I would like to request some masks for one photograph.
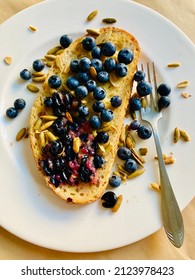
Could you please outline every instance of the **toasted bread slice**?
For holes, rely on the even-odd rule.
[[[45,180],[47,185],[60,197],[69,203],[86,204],[95,201],[101,197],[107,186],[111,170],[114,162],[120,135],[127,107],[129,103],[133,81],[133,77],[138,61],[140,54],[140,48],[136,39],[129,33],[121,29],[114,27],[107,27],[99,29],[99,35],[92,35],[96,40],[96,44],[100,46],[106,42],[112,42],[116,47],[116,53],[112,56],[117,60],[117,56],[119,51],[124,48],[128,48],[133,52],[134,56],[132,63],[126,65],[128,71],[126,77],[118,77],[114,72],[110,74],[110,80],[103,84],[98,82],[92,71],[91,75],[96,81],[98,86],[103,88],[106,92],[106,98],[102,101],[107,109],[110,108],[114,114],[112,121],[106,122],[102,122],[100,129],[92,129],[89,125],[83,129],[90,137],[92,142],[99,131],[106,131],[109,135],[109,141],[104,144],[96,144],[95,153],[101,155],[105,162],[100,168],[94,168],[93,161],[93,152],[90,154],[82,150],[83,148],[82,144],[86,146],[78,133],[71,133],[73,142],[76,137],[78,141],[76,149],[79,149],[76,154],[76,161],[72,160],[71,163],[74,167],[66,160],[66,143],[62,152],[57,155],[58,160],[61,156],[66,162],[66,167],[62,167],[66,171],[71,168],[73,173],[72,177],[75,181],[71,179],[67,180],[61,175],[63,170],[58,170],[52,176],[53,163],[45,169],[43,168],[44,162],[47,162],[53,157],[44,152],[44,146],[48,146],[53,141],[60,138],[52,129],[52,117],[54,114],[52,109],[44,105],[44,101],[45,97],[51,97],[53,92],[65,92],[69,91],[72,96],[74,96],[74,92],[67,88],[67,77],[74,75],[70,70],[70,62],[74,59],[79,59],[83,57],[88,57],[92,60],[91,52],[84,49],[82,45],[82,41],[85,36],[76,40],[61,54],[57,56],[52,66],[49,70],[46,80],[41,91],[37,97],[31,111],[30,122],[30,140],[33,153],[37,165]],[[85,158],[94,172],[94,174],[86,180],[79,177],[79,165],[85,153]],[[89,109],[89,115],[87,119],[92,115],[98,115],[101,113],[94,113],[92,106],[95,100],[91,91],[85,99],[81,100],[81,104],[86,104]],[[62,82],[61,87],[55,90],[50,87],[48,83],[48,78],[53,75],[57,75],[61,77]],[[69,125],[74,123],[75,116],[79,120],[78,113],[74,110],[66,110],[63,117]],[[116,108],[112,107],[109,100],[116,95],[122,98],[122,104]],[[45,120],[43,116],[48,115],[49,120]],[[100,57],[104,61],[106,57]],[[57,160],[54,157],[53,161]],[[75,167],[75,161],[77,166]]]

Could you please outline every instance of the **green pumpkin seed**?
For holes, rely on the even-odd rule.
[[[98,29],[86,29],[87,33],[91,35],[98,36],[100,35],[100,33]]]
[[[105,23],[110,24],[115,23],[118,21],[114,18],[106,18],[102,19],[102,22]]]
[[[31,83],[27,85],[27,89],[32,92],[35,93],[39,92],[39,88],[35,85]]]
[[[20,141],[21,139],[25,137],[27,130],[26,128],[22,128],[17,134],[16,137],[16,141]]]
[[[133,174],[128,175],[128,177],[126,178],[130,179],[134,178],[138,176],[139,176],[145,172],[145,169],[137,169],[137,170],[132,173]]]
[[[98,10],[95,10],[91,12],[87,17],[87,21],[91,21],[92,20],[97,16],[98,12]]]
[[[57,54],[55,53],[62,49],[62,47],[60,46],[56,46],[54,47],[49,50],[48,50],[47,54],[52,55]]]
[[[180,131],[178,127],[177,126],[174,130],[174,143],[177,143],[179,141],[180,137]]]

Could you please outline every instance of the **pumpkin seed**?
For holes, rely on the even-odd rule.
[[[86,29],[87,33],[94,36],[99,36],[100,34],[99,30],[97,29]]]
[[[4,58],[4,62],[8,65],[10,65],[12,63],[13,59],[11,56],[7,56]]]
[[[16,137],[16,141],[20,141],[21,139],[25,137],[27,130],[26,128],[24,128],[20,129],[21,130],[17,133]]]
[[[41,77],[45,75],[45,73],[41,72],[34,72],[33,71],[32,76],[37,77]]]
[[[42,131],[45,130],[51,126],[54,122],[55,121],[49,121],[47,122],[40,127],[41,132]]]
[[[177,84],[177,88],[184,88],[188,86],[189,86],[189,81],[185,80]]]
[[[57,137],[52,133],[50,131],[46,130],[45,133],[50,141],[55,141],[59,138]]]
[[[45,133],[42,131],[39,136],[41,147],[44,147],[46,143],[45,138]]]
[[[64,52],[64,51],[63,47],[62,49],[59,49],[55,54],[55,55],[59,55]]]
[[[55,60],[55,62],[56,66],[60,69],[63,69],[63,63],[61,57],[62,56],[57,56]]]
[[[43,115],[41,116],[40,117],[40,118],[48,121],[56,120],[58,117],[51,115]]]
[[[120,194],[117,198],[117,202],[116,203],[112,209],[112,212],[117,212],[119,209],[121,205],[123,198],[122,194],[121,196]]]
[[[48,55],[53,54],[51,55],[57,54],[55,53],[62,49],[62,47],[60,46],[56,46],[54,47],[49,50],[48,50],[47,54],[50,54]]]
[[[35,93],[39,92],[39,88],[35,85],[31,83],[27,85],[27,89],[32,92]]]
[[[115,73],[113,72],[112,71],[109,75],[109,80],[111,84],[115,87],[119,87],[121,82],[121,78],[117,77]]]
[[[153,183],[150,184],[150,188],[157,191],[160,191],[161,189],[159,184],[151,182]]]
[[[65,115],[69,122],[73,123],[73,120],[71,114],[68,112],[66,112]]]
[[[139,176],[145,172],[145,169],[138,169],[132,173],[130,175],[129,174],[127,178],[130,179],[134,178],[138,176]]]
[[[102,19],[102,22],[105,23],[110,24],[115,23],[118,21],[114,18],[106,18]]]
[[[91,21],[97,16],[98,12],[98,10],[95,10],[91,12],[87,17],[87,21]]]
[[[103,145],[98,143],[98,147],[100,151],[101,154],[104,155],[105,155],[106,151]]]
[[[135,145],[135,141],[133,137],[129,131],[127,131],[127,134],[125,142],[126,146],[126,147],[130,149],[135,148],[136,144]]]
[[[31,80],[34,82],[41,83],[45,81],[46,77],[46,75],[38,77],[35,77]]]
[[[174,130],[174,143],[177,143],[179,141],[180,137],[180,131],[178,127],[177,126]]]
[[[81,142],[80,138],[79,137],[75,137],[73,140],[73,151],[76,153],[78,153],[80,148]]]
[[[94,66],[91,66],[89,70],[89,72],[92,78],[95,79],[97,76],[97,72]]]
[[[129,173],[122,165],[118,164],[117,163],[117,167],[119,172],[123,172],[123,174],[128,175],[129,175]]]
[[[190,141],[190,137],[186,131],[184,130],[180,130],[180,137],[183,141],[187,142]]]
[[[179,62],[171,62],[173,63],[169,63],[168,62],[167,67],[173,68],[181,66],[181,63]]]
[[[30,27],[28,27],[30,31],[36,32],[37,30],[37,28],[31,25],[28,26]]]
[[[46,66],[51,67],[53,65],[53,61],[47,61],[46,64]]]
[[[39,130],[41,126],[42,122],[43,121],[39,118],[40,119],[37,119],[34,125],[34,130]]]
[[[139,151],[141,156],[143,156],[147,155],[148,151],[148,148],[140,148]]]
[[[56,55],[50,54],[46,54],[44,57],[47,59],[45,60],[54,61],[56,59]]]

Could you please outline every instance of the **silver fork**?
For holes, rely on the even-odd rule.
[[[184,229],[182,216],[170,182],[166,169],[162,153],[161,145],[160,143],[157,124],[162,117],[162,113],[158,110],[157,97],[158,99],[156,73],[154,63],[152,63],[153,73],[153,77],[154,91],[150,95],[150,99],[149,101],[150,105],[145,107],[146,108],[141,107],[141,119],[149,123],[152,129],[155,142],[158,159],[159,167],[160,178],[161,194],[161,203],[163,223],[165,231],[170,241],[174,246],[179,248],[183,244],[184,236]],[[151,84],[151,76],[149,67],[149,63],[147,63],[147,70],[148,80]],[[144,70],[142,63],[142,70]]]

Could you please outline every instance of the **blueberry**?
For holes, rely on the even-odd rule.
[[[129,126],[129,128],[133,130],[137,130],[141,124],[140,123],[138,120],[135,120],[131,122]]]
[[[115,193],[111,191],[106,191],[108,192],[105,192],[103,196],[102,195],[101,199],[103,202],[102,201],[102,206],[106,208],[113,208],[117,201],[117,197]]]
[[[109,134],[107,132],[101,131],[100,133],[99,131],[96,137],[97,142],[101,144],[104,144],[108,142],[109,138]]]
[[[75,90],[75,96],[80,100],[84,99],[88,94],[88,91],[86,87],[81,85],[82,86],[78,86]]]
[[[117,151],[117,156],[122,160],[126,160],[130,158],[131,157],[131,153],[130,149],[129,149],[126,147],[120,147]]]
[[[82,41],[82,46],[85,50],[90,51],[96,46],[96,42],[95,38],[91,36],[89,36],[85,37]]]
[[[99,59],[101,55],[101,51],[100,47],[96,46],[91,50],[91,54],[93,58],[98,58]]]
[[[93,162],[96,169],[99,168],[103,167],[102,166],[105,162],[104,158],[98,155],[95,155],[94,158]]]
[[[125,64],[123,63],[118,63],[116,66],[115,70],[116,74],[120,77],[125,77],[127,74],[128,70]]]
[[[109,81],[109,76],[108,72],[104,71],[99,71],[101,72],[98,72],[97,76],[97,80],[101,83],[105,83]]]
[[[78,74],[78,79],[80,83],[86,83],[89,79],[89,77],[87,73],[82,71],[79,71]]]
[[[109,182],[110,186],[115,188],[120,186],[122,182],[121,177],[116,175],[114,175],[109,178]]]
[[[52,98],[50,97],[45,97],[44,101],[44,105],[47,107],[52,107],[53,103]]]
[[[70,64],[70,68],[72,72],[76,73],[80,70],[79,65],[79,59],[75,59],[71,61]]]
[[[20,73],[20,77],[24,80],[29,80],[31,77],[32,76],[29,70],[25,69],[23,69]]]
[[[55,140],[57,141],[53,141],[51,144],[51,146],[50,151],[53,156],[55,156],[59,154],[63,151],[63,146],[61,141],[59,140]]]
[[[116,108],[121,106],[122,102],[122,98],[121,97],[116,95],[117,96],[113,96],[110,100],[112,107]]]
[[[145,140],[146,139],[150,138],[152,136],[152,132],[151,128],[141,125],[137,130],[138,135],[140,138]]]
[[[170,104],[170,100],[169,97],[165,96],[161,96],[158,101],[158,104],[159,110],[167,108]]]
[[[94,115],[90,117],[89,122],[90,125],[92,129],[99,129],[101,125],[101,121],[99,117],[96,115]]]
[[[91,62],[89,58],[85,57],[81,58],[79,62],[79,66],[82,71],[88,71],[91,65]]]
[[[94,102],[93,106],[93,110],[96,112],[100,112],[105,108],[105,104],[104,103],[100,101],[95,101],[97,102]]]
[[[129,105],[130,111],[136,111],[141,109],[142,105],[141,100],[138,98],[131,98]]]
[[[90,92],[94,91],[97,85],[95,81],[93,80],[88,80],[85,85],[87,88],[89,92]]]
[[[38,59],[34,61],[32,67],[33,65],[33,69],[38,72],[42,71],[44,69],[45,65],[45,63],[40,59]]]
[[[80,84],[78,78],[73,76],[72,76],[68,77],[68,78],[66,82],[67,85],[70,90],[72,90],[76,89],[79,85]]]
[[[86,106],[81,106],[78,108],[78,112],[80,116],[87,116],[89,113],[89,108]]]
[[[66,159],[68,162],[74,160],[76,156],[76,152],[75,154],[72,147],[72,145],[66,145],[65,148]]]
[[[159,85],[157,89],[158,94],[162,96],[168,96],[170,94],[171,90],[171,87],[167,84],[163,83]]]
[[[63,35],[61,36],[59,41],[61,46],[63,47],[61,48],[65,48],[69,47],[69,46],[72,42],[72,38],[68,35]]]
[[[6,112],[7,117],[11,118],[11,119],[15,118],[18,114],[18,112],[16,108],[12,107],[11,107],[7,109]]]
[[[109,122],[113,119],[114,115],[112,111],[113,110],[107,109],[103,109],[101,112],[100,116],[101,116],[102,121],[107,122]]]
[[[139,95],[141,97],[151,94],[152,90],[152,87],[150,83],[146,81],[140,81],[138,84],[136,90],[137,88],[137,92]]]
[[[107,42],[103,44],[101,50],[102,54],[109,57],[115,54],[116,50],[116,46],[111,42]]]
[[[107,58],[104,63],[104,69],[109,73],[113,71],[114,69],[115,71],[116,65],[116,60],[113,58]]]
[[[133,172],[137,170],[138,166],[135,160],[131,159],[127,159],[125,162],[124,166],[127,171],[132,173]]]
[[[101,87],[96,87],[94,91],[93,90],[93,95],[96,100],[102,100],[106,97],[106,93],[104,89]]]
[[[96,72],[100,72],[103,68],[103,64],[101,60],[99,59],[95,58],[91,60],[91,66],[93,66],[95,68]]]
[[[121,50],[120,50],[118,54],[118,61],[121,63],[127,64],[126,65],[131,63],[134,58],[134,54],[129,48],[125,48]]]
[[[146,75],[145,72],[144,72],[140,70],[136,71],[136,73],[134,74],[134,78],[133,79],[137,82],[139,82],[145,79]]]
[[[49,86],[52,88],[56,89],[60,87],[62,82],[62,79],[57,75],[53,75],[49,77],[48,82]]]
[[[20,98],[18,100],[17,98],[14,102],[14,106],[17,110],[21,110],[25,108],[26,104],[25,100]]]

